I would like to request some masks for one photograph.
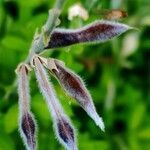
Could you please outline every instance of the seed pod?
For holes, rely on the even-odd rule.
[[[17,67],[16,72],[18,76],[18,87],[19,103],[19,109],[21,114],[23,114],[27,112],[30,108],[29,107],[30,98],[29,91],[29,84],[28,73],[29,69],[27,65],[25,64],[21,64]]]
[[[19,65],[17,70],[18,78],[18,85],[19,103],[19,115],[20,113],[19,122],[21,136],[23,139],[23,141],[27,148],[27,150],[36,150],[36,123],[34,119],[33,115],[31,115],[29,103],[30,102],[29,87],[28,72],[30,69],[27,64],[23,64]]]
[[[77,101],[80,105],[87,113],[95,122],[104,132],[104,124],[101,117],[99,117],[99,115],[97,113],[94,105],[91,96],[85,86],[84,83],[81,78],[72,71],[61,64],[60,65],[59,61],[55,60],[56,66],[57,66],[57,70],[54,69],[52,70],[56,76],[65,91]]]
[[[64,144],[67,150],[77,150],[77,145],[76,147],[75,140],[76,140],[74,134],[75,131],[74,130],[71,125],[71,123],[65,118],[67,117],[63,117],[61,118],[56,121],[57,123],[55,129],[56,127],[56,132],[57,136],[61,142],[63,144]]]
[[[39,88],[41,91],[41,92],[45,98],[45,99],[47,103],[51,114],[52,114],[52,118],[58,118],[61,114],[62,113],[63,115],[63,111],[61,106],[55,94],[55,92],[50,82],[49,81],[46,71],[41,61],[40,57],[36,56],[33,59],[34,69],[36,77],[39,87]]]
[[[56,135],[61,144],[63,144],[66,148],[68,150],[77,150],[77,146],[75,138],[75,133],[73,128],[71,124],[68,120],[69,120],[67,116],[65,114],[62,107],[61,106],[56,96],[55,97],[55,92],[50,83],[47,76],[46,71],[40,59],[40,57],[36,56],[35,56],[33,60],[33,63],[35,67],[35,72],[36,76],[39,86],[40,89],[43,95],[44,96],[47,103],[48,104],[50,113],[51,113],[54,124],[55,132],[56,130]]]
[[[26,142],[28,146],[27,150],[28,149],[31,150],[35,150],[36,148],[35,132],[35,127],[36,129],[35,124],[35,122],[31,114],[27,113],[28,114],[24,114],[21,119],[21,128],[20,126],[22,133],[23,137],[25,137]]]
[[[97,21],[79,29],[70,30],[66,29],[56,29],[52,32],[48,45],[44,48],[46,49],[51,48],[55,48],[68,46],[74,44],[82,43],[97,42],[104,42],[113,38],[123,33],[132,28],[127,25],[120,23],[115,22],[113,21],[109,21],[103,20],[101,21]]]

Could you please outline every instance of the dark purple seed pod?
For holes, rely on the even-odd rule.
[[[35,67],[36,68],[34,68],[38,84],[39,84],[39,88],[44,96],[46,101],[54,123],[55,132],[58,139],[61,144],[64,145],[67,150],[77,150],[77,146],[75,138],[75,133],[73,127],[68,118],[64,112],[62,107],[58,100],[54,90],[51,83],[49,81],[45,67],[44,67],[42,62],[42,58],[38,56],[35,56],[33,59]]]
[[[71,124],[66,118],[63,117],[61,118],[56,121],[57,122],[56,124],[56,128],[55,126],[56,130],[57,136],[58,137],[60,142],[65,145],[66,149],[69,150],[77,150],[77,146],[75,141],[76,141],[75,137],[75,133],[73,132],[75,132]]]
[[[36,150],[36,131],[36,123],[33,116],[30,112],[30,99],[29,88],[29,84],[28,73],[30,70],[29,66],[26,64],[20,64],[17,69],[16,71],[18,76],[18,86],[19,104],[19,116],[20,114],[19,121],[20,133],[24,143],[27,149],[28,150]]]
[[[65,91],[79,103],[80,105],[87,113],[95,122],[104,132],[104,124],[101,117],[100,118],[96,111],[92,98],[90,94],[86,88],[84,84],[84,83],[81,78],[72,71],[71,70],[67,68],[63,65],[57,60],[55,60],[55,63],[57,67],[57,70],[54,69],[52,70],[58,80]]]
[[[22,132],[22,136],[24,137],[24,141],[26,141],[27,148],[30,150],[35,150],[36,148],[36,144],[35,129],[36,129],[35,122],[31,114],[29,113],[25,114],[24,114],[21,119],[21,126],[20,128]]]
[[[56,28],[52,33],[48,44],[45,48],[45,49],[52,48],[64,47],[67,46],[80,43],[99,42],[104,42],[113,38],[114,37],[118,36],[123,33],[132,28],[127,25],[120,23],[112,21],[100,20],[102,21],[97,21],[79,29],[70,30],[66,29]]]

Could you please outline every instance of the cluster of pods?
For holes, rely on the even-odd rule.
[[[55,77],[58,81],[65,92],[69,94],[87,113],[101,129],[103,132],[105,129],[104,124],[102,119],[97,113],[92,98],[80,76],[67,67],[62,61],[52,58],[45,58],[39,55],[34,54],[29,64],[23,63],[19,65],[17,69],[18,83],[19,107],[20,116],[19,117],[19,125],[21,136],[25,145],[28,150],[37,150],[37,138],[36,140],[37,125],[33,115],[30,109],[30,102],[29,77],[29,72],[33,69],[36,77],[39,88],[48,106],[53,122],[56,136],[61,144],[68,150],[78,150],[77,144],[76,133],[74,128],[69,118],[64,111],[57,97],[54,89],[52,84],[49,80],[49,73]],[[73,44],[97,42],[104,42],[109,40],[116,36],[121,34],[132,28],[124,24],[112,21],[108,21],[100,20],[79,29],[71,30],[58,28],[54,29],[46,46],[45,45],[45,49],[57,48],[62,47],[69,46]]]

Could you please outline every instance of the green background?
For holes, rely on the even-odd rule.
[[[139,29],[130,31],[110,41],[104,43],[88,45],[77,45],[60,49],[49,50],[43,55],[59,59],[65,62],[67,67],[71,68],[83,78],[92,96],[98,112],[103,118],[106,126],[106,133],[102,132],[79,106],[77,103],[66,94],[53,77],[51,79],[53,83],[60,101],[65,111],[70,117],[77,130],[79,150],[150,150],[150,37],[150,0],[84,0],[78,1],[68,0],[60,17],[61,22],[60,26],[64,28],[78,28],[103,17],[98,10],[109,9],[122,9],[128,11],[128,17],[119,21]],[[14,81],[16,77],[14,71],[18,63],[24,60],[26,57],[36,28],[42,26],[46,21],[48,9],[53,6],[54,1],[50,0],[0,0],[0,150],[21,150],[25,149],[18,131],[18,100],[17,91],[14,85]],[[38,89],[34,73],[32,71],[30,80],[31,98],[31,109],[34,114],[38,124],[38,144],[39,150],[64,150],[58,142],[55,137],[52,126],[52,121],[45,102]],[[75,18],[71,21],[68,20],[68,8],[79,1],[89,12],[89,18],[86,22],[79,18]]]

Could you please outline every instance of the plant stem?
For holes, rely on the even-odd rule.
[[[44,40],[46,39],[44,38],[48,38],[51,34],[51,33],[56,26],[58,22],[58,18],[59,16],[64,3],[65,3],[66,0],[57,0],[54,6],[54,8],[49,11],[48,19],[47,20],[45,24],[42,29],[42,32],[37,36],[39,37],[34,38],[32,43],[30,49],[29,53],[25,61],[25,63],[29,64],[32,57],[35,53],[37,54],[41,53],[44,49],[45,45],[46,44]]]
[[[57,23],[58,18],[65,2],[67,1],[65,0],[57,0],[55,4],[53,9],[49,11],[48,19],[47,20],[44,26],[45,29],[44,30],[46,35],[50,36],[50,35],[52,31],[55,27]],[[37,54],[41,53],[44,49],[44,36],[43,31],[39,36],[38,40],[36,40],[34,39],[32,44],[31,45],[29,53],[26,59],[25,58],[25,63],[28,64],[30,64],[30,61],[32,57],[35,53]],[[12,88],[5,94],[5,98],[8,99],[10,95],[15,89],[17,84],[16,79],[15,79],[13,83]]]

